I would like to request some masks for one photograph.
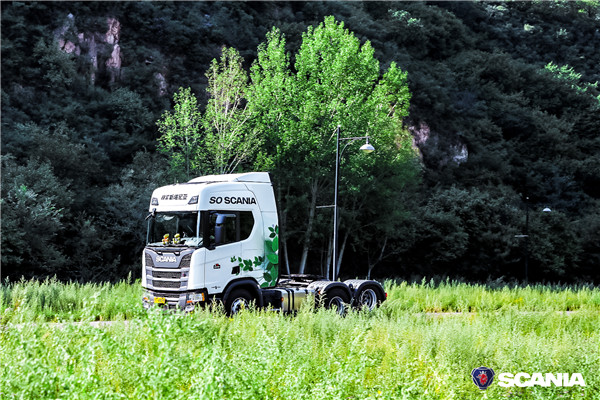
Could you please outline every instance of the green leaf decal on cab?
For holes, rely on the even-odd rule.
[[[278,264],[278,255],[276,254],[269,254],[267,257],[269,261],[273,264]]]

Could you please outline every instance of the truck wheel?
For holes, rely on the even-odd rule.
[[[343,290],[339,288],[332,288],[325,293],[324,302],[324,307],[327,309],[332,309],[336,310],[339,315],[345,315],[347,311],[347,308],[350,303],[350,299],[347,293]]]
[[[229,295],[225,302],[225,308],[227,315],[231,316],[236,314],[243,309],[247,309],[253,299],[252,295],[246,290],[241,288],[239,289],[234,289]]]
[[[355,297],[356,301],[356,307],[359,309],[366,307],[370,311],[374,310],[382,301],[379,296],[375,287],[367,286],[360,291]]]

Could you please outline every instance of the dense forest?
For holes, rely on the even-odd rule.
[[[447,276],[479,281],[495,279],[600,283],[600,2],[582,1],[483,2],[1,2],[2,279],[37,278],[55,275],[62,280],[101,281],[140,275],[140,259],[145,240],[145,217],[152,188],[186,178],[175,173],[168,153],[161,150],[161,119],[174,109],[176,94],[187,87],[197,100],[199,111],[208,115],[212,98],[207,73],[227,49],[235,49],[250,83],[268,75],[261,52],[280,50],[280,58],[288,60],[287,76],[302,77],[307,39],[331,16],[346,32],[348,46],[358,40],[357,54],[369,54],[370,82],[397,82],[406,86],[400,129],[377,140],[388,149],[370,160],[347,149],[341,170],[340,213],[341,276],[401,277]],[[236,165],[235,171],[271,170],[281,208],[286,265],[292,272],[324,273],[331,261],[332,211],[316,207],[333,202],[334,152],[323,151],[316,165],[307,162],[311,140],[310,130],[300,128],[283,157],[271,128],[256,131],[280,104],[254,86],[242,102],[262,98],[261,109],[247,124],[258,133],[255,153]],[[322,137],[338,122],[324,120],[328,104],[321,104],[325,114],[314,111]],[[347,110],[343,125],[350,136],[362,136],[366,133],[353,130],[351,118],[373,120]],[[289,102],[278,119],[297,124],[299,109]],[[286,40],[278,48],[273,31]],[[328,79],[322,59],[320,79]],[[317,176],[319,185],[306,178],[309,174]],[[304,105],[321,106],[304,97]]]

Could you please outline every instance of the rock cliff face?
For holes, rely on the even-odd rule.
[[[165,77],[165,73],[157,72],[154,76],[156,82],[158,86],[158,91],[157,93],[159,97],[161,97],[167,95],[168,93],[167,88],[168,90],[168,85]]]
[[[106,60],[105,64],[108,69],[111,76],[111,82],[117,80],[120,75],[121,67],[121,50],[119,42],[121,26],[119,21],[114,18],[108,18],[107,20],[108,30],[105,35],[105,43],[113,46],[113,48],[110,57]]]
[[[80,31],[75,23],[75,15],[68,14],[63,25],[54,32],[59,49],[69,54],[77,55],[86,59],[88,68],[84,73],[88,78],[91,85],[98,83],[99,76],[103,76],[103,83],[113,83],[121,80],[123,53],[120,45],[121,31],[121,22],[113,17],[106,18],[107,31],[103,32]],[[163,66],[159,72],[154,73],[154,84],[157,88],[156,92],[158,97],[168,95],[167,68]],[[145,64],[152,64],[153,60],[150,56]]]
[[[121,23],[115,18],[107,18],[107,30],[105,33],[95,32],[78,32],[73,14],[68,14],[67,18],[63,26],[56,31],[55,35],[59,48],[69,54],[83,55],[87,57],[91,67],[89,74],[91,84],[95,84],[99,72],[107,72],[110,77],[110,82],[114,82],[118,80],[121,73],[122,61],[121,48],[119,44],[121,29]]]
[[[120,37],[121,24],[117,19],[113,18],[108,18],[107,21],[108,27],[108,31],[106,32],[105,39],[106,43],[113,45],[118,44]]]
[[[423,158],[423,152],[427,151],[428,146],[430,151],[433,148],[442,148],[442,152],[446,155],[438,160],[437,167],[442,167],[452,161],[457,164],[461,164],[467,161],[469,155],[467,145],[458,139],[453,139],[449,145],[447,143],[441,146],[439,134],[435,132],[432,132],[428,124],[422,121],[417,124],[409,126],[408,129],[413,138],[413,146],[418,149],[418,153],[421,159]]]

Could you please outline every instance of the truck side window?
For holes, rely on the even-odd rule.
[[[247,239],[250,235],[252,231],[254,223],[254,219],[251,212],[245,212],[215,211],[210,213],[210,222],[209,226],[210,240],[211,245],[217,246],[225,244],[238,242]]]
[[[216,246],[236,242],[236,229],[237,215],[234,213],[222,213],[216,212],[211,214],[210,225],[211,243]]]
[[[251,211],[243,211],[239,213],[240,215],[240,240],[244,240],[248,238],[253,230],[254,224],[254,219]]]

